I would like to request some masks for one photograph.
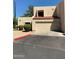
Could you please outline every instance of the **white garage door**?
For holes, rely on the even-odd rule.
[[[51,23],[36,23],[36,31],[39,32],[45,32],[50,31],[51,25]]]

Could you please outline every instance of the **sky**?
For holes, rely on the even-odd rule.
[[[63,0],[15,0],[16,4],[16,17],[18,17],[23,16],[23,15],[28,8],[29,5],[36,6],[51,6],[56,5]]]

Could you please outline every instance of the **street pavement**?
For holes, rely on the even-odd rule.
[[[25,37],[20,40],[14,42],[13,51],[13,59],[65,59],[65,38],[64,37],[54,36],[49,36],[37,35],[33,35],[31,36]]]

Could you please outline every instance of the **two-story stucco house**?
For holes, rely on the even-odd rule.
[[[61,2],[59,5],[55,6],[34,6],[33,9],[33,17],[19,17],[18,20],[18,25],[22,25],[27,24],[27,23],[32,24],[32,31],[41,32],[45,32],[53,30],[63,31],[64,33],[64,16],[62,15],[65,15],[60,13],[61,11],[60,6],[62,8],[65,6],[61,5]],[[62,12],[64,11],[63,9]],[[62,23],[63,23],[63,24],[62,25]]]
[[[57,6],[36,6],[38,7],[34,7],[34,14],[33,19],[32,30],[35,31],[40,31],[38,32],[42,31],[40,32],[49,31],[51,30],[51,25],[54,19],[53,17],[52,17],[55,11],[56,7]]]

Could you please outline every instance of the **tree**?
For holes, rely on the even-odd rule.
[[[31,4],[28,8],[28,11],[27,9],[23,16],[30,17],[34,16],[33,15],[33,6]]]
[[[16,12],[16,2],[17,1],[13,0],[14,4],[13,3],[14,11],[13,22],[13,28],[15,28],[18,22],[17,23]]]
[[[18,21],[15,16],[13,19],[13,28],[15,28],[18,23]]]

